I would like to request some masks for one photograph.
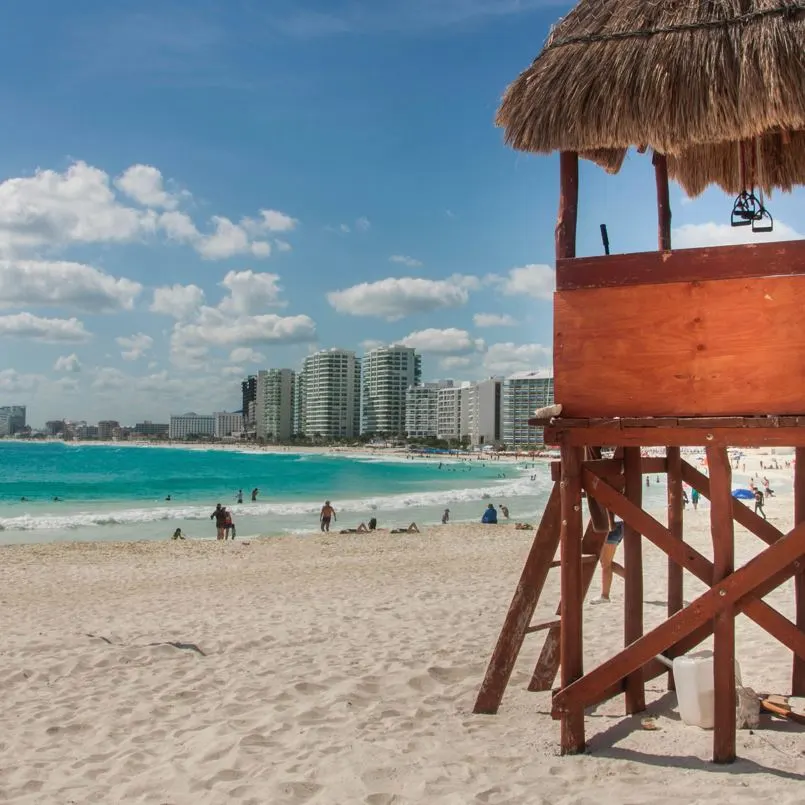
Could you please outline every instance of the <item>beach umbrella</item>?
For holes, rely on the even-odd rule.
[[[754,498],[754,494],[751,490],[747,489],[743,489],[739,488],[732,491],[732,498],[749,500]]]
[[[629,146],[666,156],[670,178],[676,179],[690,196],[696,196],[713,182],[729,193],[740,193],[748,183],[767,192],[805,183],[805,23],[805,3],[792,0],[651,0],[581,0],[552,30],[540,55],[507,89],[496,118],[512,148],[530,152],[575,151],[615,174],[620,169]]]

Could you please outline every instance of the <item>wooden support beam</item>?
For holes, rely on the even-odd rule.
[[[683,497],[681,455],[679,447],[667,447],[666,451],[667,463],[667,515],[668,529],[673,539],[683,542]],[[669,618],[683,608],[684,601],[683,580],[683,567],[669,557],[667,569],[668,588],[667,601],[667,613]],[[672,670],[668,670],[668,690],[675,690],[675,683]]]
[[[559,485],[555,484],[552,490],[504,622],[503,626],[477,697],[474,709],[475,714],[497,714],[506,686],[514,667],[528,627],[533,616],[559,543],[561,510]]]
[[[714,566],[709,560],[683,541],[674,539],[669,530],[603,480],[597,478],[585,469],[583,473],[583,484],[588,493],[598,498],[604,506],[640,531],[646,538],[671,557],[686,570],[708,585],[712,585]],[[786,618],[761,599],[800,569],[805,568],[805,564],[795,560],[792,566],[766,582],[755,595],[742,602],[740,608],[747,616],[799,656],[805,658],[805,634]],[[706,484],[699,482],[698,491],[710,497],[710,484],[708,479]],[[753,513],[739,502],[732,499],[744,511],[755,517]],[[772,526],[781,540],[784,536]]]
[[[650,541],[676,561],[706,583],[710,583],[712,579],[712,564],[706,557],[684,542],[674,539],[668,530],[653,517],[587,469],[583,471],[583,485],[588,494],[594,496],[607,508],[646,537]]]
[[[655,172],[658,220],[658,248],[660,252],[666,252],[671,250],[671,225],[672,217],[670,204],[667,162],[665,155],[655,152],[652,159]]]
[[[577,258],[573,260],[558,259],[556,269],[557,291],[650,284],[705,281],[738,278],[762,278],[772,276],[795,276],[805,274],[805,240],[795,240],[787,242],[755,243],[744,245],[679,249],[669,252],[657,251]]]
[[[715,763],[732,763],[736,758],[736,704],[734,607],[727,605],[716,612],[714,619],[714,677],[715,697],[713,759]],[[714,582],[720,582],[730,577],[734,570],[734,530],[732,514],[731,468],[726,448],[707,446],[706,452],[710,474],[711,500],[711,528],[714,556]]]
[[[530,625],[526,630],[526,634],[530,634],[551,629],[561,625],[561,620],[556,618]]]
[[[559,424],[554,424],[544,429],[544,439],[547,444],[557,444],[563,441],[570,446],[584,446],[594,444],[616,446],[700,446],[704,444],[715,444],[727,447],[756,447],[762,444],[768,447],[805,446],[805,428],[795,427],[755,428],[751,427],[715,428],[679,426],[665,427],[639,427],[619,428],[595,426],[564,428]]]
[[[554,710],[563,718],[569,713],[588,706],[603,692],[633,671],[643,666],[658,654],[664,653],[669,647],[691,635],[726,607],[741,608],[742,599],[752,600],[769,592],[796,572],[793,563],[805,556],[805,524],[795,528],[780,540],[722,581],[718,583],[682,610],[616,656],[569,685],[565,686],[554,695]]]
[[[575,258],[576,252],[576,239],[578,200],[578,154],[574,152],[560,152],[560,191],[559,208],[555,233],[555,255],[557,259]]]
[[[643,636],[643,585],[642,536],[640,532],[624,520],[624,558],[625,568],[624,623],[624,645],[628,646]],[[642,483],[640,447],[629,447],[624,450],[625,497],[636,507],[642,508]],[[642,668],[636,670],[626,678],[625,693],[626,714],[631,715],[645,710],[645,692],[642,672]]]
[[[583,676],[582,550],[581,462],[582,450],[562,445],[561,452],[563,473],[560,485],[561,511],[561,623],[560,647],[561,683],[564,689]],[[566,708],[561,721],[561,750],[564,755],[582,752],[585,747],[583,706],[570,705]]]
[[[794,513],[795,525],[805,522],[805,448],[799,446],[795,452],[794,487]],[[805,633],[805,570],[800,570],[795,577],[795,593],[796,625],[801,632]],[[795,655],[793,660],[792,681],[792,696],[805,696],[805,659]]]
[[[560,664],[560,651],[561,617],[558,624],[549,629],[542,648],[528,687],[529,692],[540,692],[552,690]],[[601,548],[606,535],[595,531],[591,521],[587,527],[582,543],[582,599],[585,599],[596,569]],[[561,616],[561,597],[559,604],[556,608],[556,615]]]

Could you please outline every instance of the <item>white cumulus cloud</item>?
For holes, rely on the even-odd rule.
[[[55,371],[60,371],[70,373],[77,373],[81,371],[82,365],[78,357],[75,353],[65,356],[60,356],[56,361],[53,367]]]
[[[215,230],[210,234],[200,236],[194,244],[197,251],[203,258],[213,260],[224,259],[239,255],[248,254],[260,257],[265,257],[269,255],[271,250],[270,244],[263,241],[252,241],[245,227],[234,223],[228,218],[221,216],[212,216],[211,221]]]
[[[537,344],[517,344],[510,342],[490,344],[483,360],[483,364],[488,373],[506,375],[524,371],[535,371],[550,365],[552,360],[552,348]]]
[[[147,351],[151,348],[154,342],[152,337],[144,333],[137,333],[131,336],[121,337],[116,337],[116,343],[123,348],[121,355],[124,360],[132,361],[143,357]]]
[[[485,350],[485,344],[482,339],[475,339],[465,330],[454,328],[440,329],[432,328],[412,332],[399,343],[405,346],[412,347],[422,352],[438,354],[447,354],[462,353]]]
[[[83,322],[75,318],[64,319],[58,318],[42,318],[27,312],[4,316],[0,316],[0,337],[12,337],[52,343],[82,343],[88,341],[92,335],[85,329]]]
[[[231,351],[229,358],[233,363],[240,364],[244,363],[255,364],[263,362],[265,358],[263,355],[252,348],[248,347],[238,347]]]
[[[153,312],[171,316],[179,320],[183,320],[189,318],[197,312],[203,304],[205,298],[204,291],[199,287],[193,284],[189,285],[174,284],[173,286],[168,286],[155,289],[152,303],[149,309]]]
[[[467,368],[472,365],[474,359],[464,356],[447,356],[449,357],[442,358],[439,363],[442,368],[448,371],[455,370],[462,370]]]
[[[177,206],[179,200],[177,196],[166,191],[162,174],[158,169],[149,165],[137,164],[131,166],[120,176],[115,181],[115,185],[126,195],[143,206],[168,209],[172,209]]]
[[[473,317],[473,322],[475,326],[481,328],[517,326],[517,321],[507,314],[476,313]]]
[[[685,224],[672,230],[672,246],[677,249],[713,246],[738,245],[765,242],[771,242],[801,239],[803,236],[782,221],[774,221],[774,231],[767,233],[753,233],[751,227],[733,227],[727,223],[721,223],[710,222],[698,224]]]
[[[515,296],[529,296],[537,299],[550,300],[555,289],[555,272],[550,266],[543,264],[532,264],[511,269],[506,276],[492,275],[489,279],[498,284],[504,294]]]
[[[32,307],[51,306],[98,313],[122,309],[130,310],[143,287],[139,283],[123,278],[115,278],[92,267],[78,263],[59,261],[50,262],[26,260],[0,260],[0,307],[12,307],[28,306]]]
[[[260,210],[262,228],[266,231],[274,233],[281,232],[288,232],[296,228],[298,221],[292,217],[279,211],[273,210]]]
[[[255,313],[267,307],[281,307],[286,304],[280,298],[282,289],[278,282],[280,278],[277,274],[267,273],[256,273],[250,270],[228,272],[220,284],[229,291],[229,295],[224,298],[218,307],[226,313],[249,314]]]
[[[331,306],[341,313],[357,316],[379,317],[392,321],[414,314],[430,312],[443,308],[459,307],[467,303],[469,296],[468,289],[455,282],[443,280],[430,280],[421,278],[403,277],[401,278],[388,278],[370,283],[364,282],[346,289],[329,292],[327,298]]]

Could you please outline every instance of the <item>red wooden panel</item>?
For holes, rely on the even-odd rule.
[[[762,277],[805,274],[805,240],[792,241],[624,254],[557,260],[557,290],[612,287],[640,284],[651,284],[736,278]]]
[[[805,413],[805,332],[802,300],[805,296],[805,276],[644,285],[557,292],[554,298],[554,361],[556,402],[563,405],[563,417],[721,416]]]

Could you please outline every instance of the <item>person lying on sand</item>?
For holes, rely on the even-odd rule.
[[[368,522],[368,524],[361,522],[357,528],[351,529],[341,529],[339,533],[343,534],[358,533],[368,533],[376,530],[377,526],[377,518],[371,518]]]
[[[515,524],[515,529],[518,530],[532,530],[533,526],[531,525],[532,524],[519,522]]]
[[[416,523],[412,522],[407,528],[401,528],[391,529],[390,534],[410,533],[421,533]]]

